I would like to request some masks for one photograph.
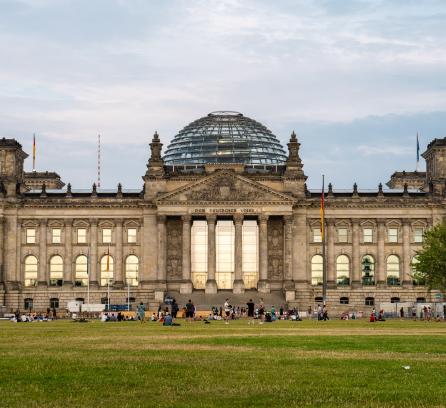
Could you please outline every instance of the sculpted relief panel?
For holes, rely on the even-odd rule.
[[[167,279],[169,280],[182,279],[182,222],[180,218],[168,218],[166,222],[167,232],[167,256],[166,269]]]
[[[264,194],[260,191],[246,184],[230,175],[226,174],[219,177],[214,178],[207,183],[202,185],[199,189],[192,190],[186,193],[187,200],[194,201],[250,201],[262,198],[264,198]]]
[[[278,218],[270,218],[268,222],[268,275],[271,280],[283,280],[284,241],[284,237],[283,224],[282,218],[276,217]]]

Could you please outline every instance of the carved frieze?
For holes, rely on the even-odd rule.
[[[168,218],[166,222],[167,236],[167,257],[166,268],[167,278],[170,280],[181,279],[182,275],[182,225],[183,221],[179,218]]]
[[[284,239],[283,222],[282,218],[271,217],[268,222],[268,275],[271,280],[283,280],[284,243]]]

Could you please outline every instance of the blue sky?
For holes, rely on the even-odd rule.
[[[102,137],[102,186],[113,189],[119,181],[126,188],[140,188],[149,153],[148,142],[156,129],[166,147],[170,139],[188,123],[214,110],[236,110],[265,124],[285,143],[294,129],[301,143],[301,155],[310,188],[319,188],[322,173],[337,188],[350,188],[356,181],[360,188],[375,188],[379,182],[385,183],[394,170],[414,170],[416,154],[415,136],[419,132],[422,151],[431,139],[446,136],[446,2],[399,0],[373,1],[325,0],[315,1],[185,0],[181,1],[155,0],[0,0],[0,137],[14,137],[23,144],[25,151],[31,153],[33,132],[37,134],[38,147],[37,170],[56,170],[74,188],[89,188],[96,178],[96,139],[99,132]],[[28,158],[26,168],[33,166]]]

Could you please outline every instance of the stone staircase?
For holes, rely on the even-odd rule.
[[[187,303],[190,298],[194,304],[197,311],[204,311],[211,310],[212,306],[217,307],[223,306],[226,298],[229,298],[229,303],[234,307],[238,306],[245,307],[250,298],[257,306],[259,303],[261,298],[262,298],[267,309],[274,305],[277,310],[286,304],[284,293],[281,291],[273,291],[270,293],[259,293],[257,290],[247,291],[243,294],[235,294],[230,290],[226,291],[222,290],[215,294],[207,294],[202,290],[196,290],[191,294],[185,295],[178,292],[170,291],[166,295],[175,299],[181,309]]]

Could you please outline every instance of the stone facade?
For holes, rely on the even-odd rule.
[[[52,306],[64,309],[68,301],[78,299],[87,300],[87,278],[90,303],[104,303],[109,289],[114,304],[126,304],[128,293],[128,274],[133,270],[137,275],[137,283],[129,288],[132,301],[154,304],[169,293],[189,295],[195,291],[191,276],[191,230],[194,220],[205,220],[207,227],[207,275],[204,292],[210,295],[220,292],[216,275],[216,226],[219,219],[233,220],[235,256],[232,291],[238,295],[245,293],[242,266],[242,228],[244,220],[256,220],[258,227],[258,296],[267,296],[271,292],[283,294],[283,302],[305,309],[321,299],[322,287],[317,280],[317,260],[323,249],[317,232],[320,227],[320,193],[307,191],[297,136],[293,133],[288,144],[289,156],[285,165],[261,166],[234,164],[183,166],[165,166],[161,154],[162,143],[156,133],[150,145],[151,153],[141,193],[127,192],[119,186],[115,193],[97,191],[95,185],[90,193],[73,191],[70,186],[60,191],[28,190],[22,162],[28,156],[14,139],[0,139],[0,303],[9,311],[30,307],[40,311]],[[402,301],[430,300],[434,297],[424,286],[414,283],[411,275],[414,256],[422,246],[422,232],[445,218],[446,143],[446,139],[433,141],[424,154],[428,167],[424,190],[383,191],[381,184],[375,192],[360,192],[356,185],[350,193],[335,191],[330,185],[326,197],[326,208],[328,303],[330,308],[363,310],[376,304],[398,298]],[[373,258],[373,276],[364,275],[364,255]],[[104,270],[113,275],[109,288]],[[88,259],[88,264],[83,270],[82,259]]]

